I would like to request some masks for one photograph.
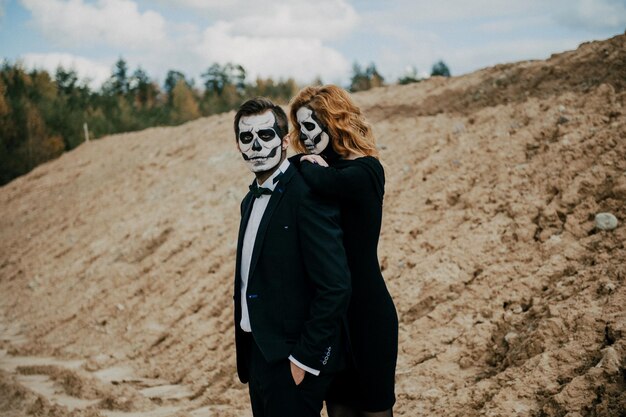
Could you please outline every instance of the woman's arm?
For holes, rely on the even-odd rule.
[[[350,166],[340,169],[332,167],[326,167],[303,160],[300,164],[300,172],[309,186],[317,193],[328,197],[344,199],[352,199],[359,196],[359,194],[368,190],[372,185],[370,176],[365,167],[358,163],[353,164]]]
[[[300,159],[300,161],[306,161],[323,166],[323,167],[327,167],[329,166],[327,162],[321,156],[312,154],[310,155],[303,155]]]

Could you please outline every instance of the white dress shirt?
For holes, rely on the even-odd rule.
[[[255,241],[260,223],[270,199],[271,195],[264,194],[259,197],[253,199],[253,205],[245,232],[242,246],[241,265],[240,272],[241,270],[241,304],[242,314],[240,324],[241,329],[246,332],[252,332],[249,315],[246,295],[252,256]],[[261,184],[256,183],[261,187],[267,188],[273,191],[276,185],[273,180],[279,175],[285,172],[289,167],[289,162],[286,158],[274,173]],[[291,356],[288,359],[302,369],[314,375],[319,375],[319,370],[313,369],[301,363]]]
[[[253,199],[252,204],[253,204],[249,219],[246,228],[243,241],[241,261],[241,297],[242,317],[240,323],[240,328],[246,332],[251,332],[251,328],[248,311],[246,295],[253,249],[260,223],[266,208],[270,200],[271,195],[264,194],[259,197]],[[279,175],[285,172],[290,164],[286,158],[275,172],[261,184],[256,183],[261,187],[267,188],[273,191],[275,187],[274,179]]]

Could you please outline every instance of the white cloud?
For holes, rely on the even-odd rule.
[[[439,2],[428,0],[396,0],[385,5],[384,9],[368,12],[366,16],[370,22],[379,21],[398,25],[411,24],[456,23],[463,26],[471,26],[472,21],[478,22],[488,20],[483,24],[487,29],[491,26],[500,30],[504,29],[497,21],[512,23],[517,26],[518,22],[529,18],[533,19],[550,20],[554,23],[577,29],[585,28],[590,29],[605,29],[622,31],[626,25],[626,0],[552,0],[548,1],[536,0],[517,1],[489,0],[475,0],[470,2],[463,0],[448,0]]]
[[[531,59],[545,59],[552,53],[576,48],[582,42],[589,39],[589,29],[595,29],[598,37],[609,36],[613,26],[621,32],[626,25],[626,0],[564,0],[512,2],[497,0],[478,0],[471,2],[460,0],[447,0],[443,2],[434,2],[426,0],[397,0],[381,6],[380,10],[371,10],[361,14],[362,28],[358,33],[362,40],[369,36],[371,48],[365,52],[376,63],[380,71],[390,83],[403,74],[406,66],[416,66],[420,71],[429,70],[435,61],[442,59],[449,65],[453,74],[458,75],[494,64]]]
[[[123,56],[132,70],[141,65],[152,77],[162,81],[167,70],[175,69],[197,79],[211,64],[231,62],[244,65],[252,82],[256,76],[279,78],[294,77],[300,82],[309,82],[318,75],[326,82],[344,83],[351,74],[351,61],[367,65],[372,60],[389,82],[394,82],[408,66],[416,66],[420,72],[429,71],[435,61],[443,59],[456,75],[494,64],[532,58],[545,58],[553,52],[574,48],[593,33],[600,37],[605,32],[592,30],[616,26],[621,32],[626,24],[626,0],[528,0],[524,2],[497,0],[447,0],[443,2],[428,0],[396,0],[392,2],[359,2],[355,0],[230,0],[19,0],[32,14],[32,23],[44,36],[75,56],[114,56],[102,72],[108,78],[115,57]]]
[[[549,58],[551,54],[576,49],[580,42],[574,39],[561,39],[549,41],[543,41],[539,42],[534,39],[521,39],[510,41],[503,40],[481,45],[473,48],[459,48],[451,49],[445,52],[446,60],[454,74],[464,73],[478,69],[502,63],[514,62],[535,59],[545,59]]]
[[[6,21],[5,20],[6,9],[8,1],[9,0],[0,0],[0,30],[2,30],[5,25]]]
[[[190,44],[198,60],[206,67],[214,62],[222,63],[231,62],[241,64],[247,71],[252,80],[257,76],[266,77],[293,77],[300,82],[309,82],[318,76],[325,80],[339,81],[349,74],[350,64],[344,56],[326,43],[347,35],[354,29],[358,21],[358,15],[352,6],[343,0],[319,0],[315,2],[301,0],[289,1],[279,0],[260,2],[224,2],[217,5],[211,2],[201,4],[205,7],[219,8],[220,20],[203,30],[200,40]],[[195,4],[195,0],[186,0],[185,4]]]
[[[358,21],[358,15],[355,9],[345,0],[318,0],[314,2],[307,0],[269,0],[256,2],[240,0],[223,1],[187,0],[156,0],[159,4],[180,10],[192,11],[195,15],[206,16],[210,26],[219,21],[231,23],[231,32],[238,35],[269,37],[280,37],[285,36],[308,37],[325,40],[337,38],[353,30]]]
[[[60,66],[67,70],[75,70],[81,80],[89,79],[90,88],[99,88],[103,82],[107,80],[111,74],[111,67],[107,65],[86,58],[64,53],[50,53],[42,54],[31,53],[21,56],[21,60],[26,68],[46,70],[53,77],[57,68]]]
[[[217,0],[153,0],[157,3],[178,8],[185,9],[208,10],[221,9],[231,7],[231,3],[236,3],[240,5],[240,1],[234,0],[229,1]]]
[[[301,82],[311,82],[317,75],[326,80],[337,80],[345,76],[350,68],[350,64],[338,51],[323,45],[319,39],[311,38],[279,37],[256,37],[233,34],[233,24],[219,21],[217,24],[206,29],[201,40],[195,48],[195,53],[207,63],[216,62],[222,63],[231,62],[241,64],[253,78],[257,76],[266,77],[294,77]]]
[[[333,39],[350,32],[356,25],[358,19],[356,11],[350,5],[343,1],[322,0],[314,3],[309,1],[305,2],[300,1],[292,2],[283,5],[262,3],[266,6],[263,10],[253,14],[246,13],[242,16],[237,17],[232,20],[232,29],[233,33],[250,36],[271,37],[292,36],[302,38],[310,38],[326,40]]]
[[[430,32],[420,31],[418,32],[403,32],[397,35],[394,40],[396,47],[383,49],[377,52],[379,57],[376,61],[378,71],[382,73],[385,78],[386,82],[393,83],[400,77],[406,75],[406,68],[416,68],[420,77],[430,73],[431,67],[437,60],[448,57],[445,54],[445,43],[437,34]]]
[[[492,19],[499,24],[491,26],[477,26],[475,32],[494,33],[493,39],[487,42],[483,41],[469,44],[464,40],[451,39],[440,32],[411,29],[406,27],[396,30],[387,22],[368,26],[387,41],[378,44],[374,53],[378,69],[389,82],[394,82],[406,73],[406,68],[416,66],[420,74],[430,71],[433,64],[441,58],[448,65],[453,75],[459,75],[497,64],[532,59],[546,59],[553,53],[576,49],[583,40],[574,36],[551,39],[537,37],[536,32],[553,24],[550,18],[542,16],[534,17],[530,16],[512,20],[502,19]],[[515,26],[528,29],[513,38],[496,36],[502,31],[508,31],[507,26],[514,26],[511,33],[515,32]],[[388,48],[380,47],[382,45],[394,45]]]
[[[166,21],[162,15],[138,5],[135,0],[32,0],[21,0],[24,6],[31,11],[34,25],[49,39],[84,56],[86,47],[102,46],[99,52],[124,57],[132,69],[141,64],[153,77],[163,78],[168,68],[184,71],[187,76],[196,78],[212,64],[231,62],[243,65],[252,80],[257,76],[279,78],[293,77],[300,82],[309,82],[319,75],[326,80],[338,80],[349,75],[350,65],[344,56],[326,43],[348,34],[357,24],[358,14],[345,0],[320,0],[316,3],[302,0],[288,1],[251,2],[239,0],[228,2],[185,0],[179,4],[168,0],[160,0],[161,4],[177,8],[190,7],[212,11],[213,18],[220,17],[218,21],[202,28],[195,21]]]
[[[179,9],[191,9],[203,11],[224,11],[245,8],[244,0],[232,0],[228,1],[220,0],[153,0],[157,3]],[[253,2],[257,5],[264,4],[261,2]]]
[[[582,27],[593,30],[602,29],[618,30],[622,31],[626,26],[626,1],[622,0],[577,0],[569,2],[568,7],[560,9],[555,15],[557,21],[570,27],[574,28],[578,28]]]
[[[307,19],[317,21],[319,16],[326,16],[333,20],[340,18],[347,12],[354,12],[354,8],[349,0],[318,0],[314,1],[308,0],[268,0],[262,1],[240,0],[152,0],[152,2],[180,10],[191,10],[202,13],[217,20],[232,20],[248,16],[262,16],[270,20],[263,25],[271,24],[272,17],[281,11],[294,12],[293,18],[303,21]],[[322,32],[322,26],[318,29]]]
[[[496,35],[516,31],[525,30],[540,29],[554,24],[552,20],[549,16],[543,15],[541,16],[524,16],[516,18],[497,18],[481,24],[477,26],[478,31],[484,32],[484,33]]]
[[[542,4],[541,0],[528,0],[521,2],[494,0],[476,0],[469,2],[465,0],[449,0],[443,1],[421,0],[398,0],[391,2],[386,2],[384,9],[372,11],[367,14],[370,21],[378,20],[399,25],[407,22],[416,23],[432,23],[453,22],[463,20],[467,22],[472,19],[483,19],[501,16],[517,16],[531,13]]]
[[[22,4],[32,13],[34,26],[42,32],[47,38],[60,45],[67,46],[93,46],[99,44],[134,49],[148,47],[165,39],[165,21],[161,15],[152,11],[140,12],[136,3],[130,0],[99,0],[95,3],[87,3],[83,0],[21,0]]]
[[[214,21],[225,21],[232,24],[231,32],[239,35],[269,37],[293,36],[300,37],[312,37],[318,39],[333,39],[350,32],[358,22],[358,16],[353,6],[347,0],[318,0],[314,2],[307,0],[270,0],[253,2],[240,0],[229,1],[177,0],[157,0],[158,3],[181,10],[190,9]]]
[[[580,42],[574,39],[563,39],[539,42],[533,39],[503,40],[496,40],[492,42],[475,46],[470,48],[450,46],[441,40],[436,40],[432,36],[424,35],[431,40],[427,42],[418,42],[411,45],[407,44],[403,54],[394,49],[382,51],[379,62],[385,65],[377,67],[385,77],[387,82],[392,83],[408,72],[407,68],[417,67],[420,77],[429,74],[434,63],[441,59],[448,65],[452,75],[462,75],[483,68],[498,64],[535,59],[547,59],[551,54],[576,49]]]
[[[422,46],[413,50],[414,56],[419,57],[418,69],[430,72],[432,65],[441,58],[446,63],[453,75],[465,74],[483,68],[499,64],[530,60],[547,59],[553,54],[576,49],[581,42],[573,38],[565,39],[539,41],[529,38],[528,39],[506,40],[496,40],[492,42],[475,46],[471,48],[463,47],[452,47],[442,43]],[[400,61],[400,57],[389,56],[389,62],[393,59]],[[388,80],[395,81],[396,77]]]

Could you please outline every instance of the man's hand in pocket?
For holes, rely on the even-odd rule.
[[[300,385],[300,384],[303,380],[305,376],[306,371],[300,368],[292,362],[290,360],[290,364],[291,374],[293,379],[296,385]]]

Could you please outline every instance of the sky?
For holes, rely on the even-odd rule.
[[[361,0],[0,0],[0,58],[22,63],[27,68],[45,69],[53,73],[58,65],[76,70],[81,78],[96,88],[109,77],[116,61],[121,57],[127,62],[131,72],[140,67],[152,78],[162,83],[168,70],[177,70],[201,83],[200,75],[213,63],[240,63],[247,71],[249,81],[257,77],[294,78],[302,86],[319,77],[324,82],[348,86],[354,62],[364,67],[373,62],[389,84],[413,69],[425,77],[436,61],[443,60],[455,76],[496,64],[531,59],[546,59],[553,53],[574,49],[582,42],[605,39],[623,33],[626,28],[626,0]]]

